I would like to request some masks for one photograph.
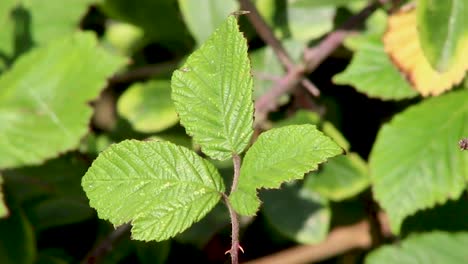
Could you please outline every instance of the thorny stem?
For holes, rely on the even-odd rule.
[[[234,154],[232,158],[233,158],[234,172],[233,180],[230,193],[234,192],[237,188],[239,178],[240,174],[241,158],[239,155],[235,154]]]
[[[250,11],[247,15],[248,18],[261,38],[271,47],[277,56],[283,66],[288,70],[293,67],[294,67],[294,63],[290,56],[285,49],[279,40],[275,36],[273,32],[259,13],[254,4],[249,0],[238,0],[240,4],[240,9]]]
[[[235,212],[230,203],[227,195],[223,193],[223,198],[228,209],[230,214],[232,231],[231,232],[231,237],[232,237],[230,250],[228,252],[230,253],[231,257],[231,263],[234,264],[238,264],[239,262],[239,257],[238,252],[240,247],[239,240],[239,221],[237,213]]]
[[[314,95],[318,95],[319,92],[311,82],[304,83],[304,79],[305,75],[314,71],[334,50],[340,46],[343,41],[349,34],[349,30],[370,16],[376,9],[391,0],[379,0],[371,1],[369,5],[347,21],[338,29],[332,32],[326,37],[316,46],[304,49],[304,63],[297,65],[291,62],[290,57],[281,45],[279,41],[265,22],[250,0],[238,0],[241,4],[241,8],[250,11],[248,17],[258,33],[267,44],[272,47],[278,57],[287,70],[286,75],[276,82],[276,84],[265,94],[259,98],[256,103],[256,121],[258,125],[265,120],[268,113],[274,110],[277,106],[276,99],[283,94],[291,92],[300,82]]]
[[[227,195],[223,193],[223,199],[229,211],[231,222],[232,230],[231,235],[232,239],[231,244],[231,248],[228,252],[230,253],[231,257],[231,264],[238,264],[239,261],[238,252],[240,248],[239,237],[239,218],[237,214],[230,203],[229,199]],[[233,193],[237,188],[240,174],[241,158],[238,154],[233,154],[232,159],[233,159],[234,171],[233,180],[230,193]]]

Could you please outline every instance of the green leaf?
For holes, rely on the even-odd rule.
[[[0,76],[0,168],[37,164],[60,153],[78,147],[80,138],[88,131],[88,123],[93,111],[86,103],[97,97],[106,84],[106,78],[124,64],[124,60],[119,57],[112,56],[97,46],[95,35],[88,33],[76,33],[75,35],[58,40],[47,46],[33,50],[17,60],[11,70]]]
[[[134,239],[147,241],[152,240],[160,241],[170,238],[183,231],[207,214],[218,202],[225,187],[222,179],[214,166],[188,149],[163,141],[142,142],[133,140],[127,140],[118,144],[112,145],[99,155],[83,178],[82,185],[90,201],[91,206],[97,210],[100,218],[109,220],[116,226],[129,222],[133,224],[132,235]]]
[[[289,125],[295,125],[310,124],[319,126],[320,125],[325,135],[329,136],[331,138],[340,146],[346,151],[349,151],[350,147],[350,144],[337,128],[335,128],[333,124],[327,121],[321,121],[318,113],[305,110],[299,110],[288,118],[275,123],[275,127],[281,127]]]
[[[468,178],[468,155],[459,150],[457,144],[458,140],[468,134],[468,103],[468,90],[462,90],[427,100],[400,113],[380,130],[370,156],[370,168],[374,194],[376,199],[388,214],[392,231],[398,234],[403,219],[419,210],[433,207],[437,204],[445,203],[449,199],[458,199],[466,187],[466,182]]]
[[[82,18],[86,13],[91,4],[100,1],[98,0],[67,0],[67,4],[63,6],[63,1],[59,0],[48,0],[47,4],[40,0],[28,0],[23,1],[25,8],[29,11],[31,18],[30,22],[31,32],[33,36],[33,41],[37,43],[46,43],[57,38],[75,32],[80,26],[80,22]]]
[[[27,264],[34,263],[36,252],[36,248],[33,228],[26,218],[21,209],[15,206],[10,206],[11,214],[6,219],[0,219],[0,263],[5,264]]]
[[[68,0],[65,6],[61,0],[48,0],[46,4],[40,0],[25,0],[21,1],[11,0],[1,0],[5,3],[0,4],[0,28],[2,28],[0,35],[0,50],[1,58],[6,59],[6,64],[10,64],[20,55],[34,46],[48,43],[65,35],[71,34],[79,29],[80,21],[87,11],[91,3],[96,2],[96,0]]]
[[[417,92],[413,90],[408,82],[405,78],[392,63],[385,52],[381,38],[381,34],[371,34],[363,38],[361,38],[353,59],[344,72],[338,74],[333,77],[333,81],[337,84],[350,85],[360,92],[364,93],[370,97],[375,98],[379,98],[385,100],[399,100],[416,96]]]
[[[283,235],[299,243],[311,244],[321,242],[326,236],[329,228],[331,213],[327,200],[315,193],[307,189],[301,188],[297,182],[292,184],[287,184],[279,190],[270,190],[263,192],[261,196],[264,203],[262,210],[269,223]]]
[[[390,245],[381,247],[374,251],[366,257],[365,264],[377,264],[384,263],[393,264],[428,263],[437,263],[452,264],[465,263],[468,258],[468,252],[465,247],[468,243],[468,233],[464,232],[456,233],[436,232],[414,235],[406,239],[399,245]]]
[[[210,35],[215,31],[215,29],[221,25],[227,16],[233,12],[238,10],[239,6],[238,2],[234,0],[225,0],[221,1],[217,0],[200,0],[196,1],[190,0],[178,0],[179,5],[184,19],[188,27],[198,44],[200,45],[207,40]]]
[[[3,178],[0,174],[0,219],[4,217],[8,216],[9,212],[4,200],[3,195],[2,184],[3,186]]]
[[[177,0],[138,0],[134,1],[122,0],[104,0],[100,7],[108,16],[117,20],[135,25],[143,29],[145,36],[162,44],[171,49],[178,48],[182,42],[186,41],[185,37],[189,36],[177,7]]]
[[[266,132],[262,133],[254,144],[248,151],[245,156],[243,164],[240,171],[240,176],[237,190],[230,195],[230,201],[237,212],[242,215],[254,215],[260,206],[260,201],[256,194],[258,188],[279,188],[281,183],[296,179],[302,179],[305,173],[317,169],[319,163],[325,162],[329,158],[341,154],[342,150],[337,144],[317,130],[315,126],[311,125],[293,125],[280,128],[272,129]]]
[[[171,99],[171,89],[169,81],[159,80],[155,80],[144,83],[140,83],[134,84],[126,90],[118,100],[117,108],[120,115],[127,119],[131,123],[135,130],[146,133],[162,131],[178,123],[178,117],[173,103]]]
[[[321,170],[311,173],[307,176],[303,187],[334,201],[340,201],[354,196],[369,186],[369,177],[367,165],[356,153],[349,153],[345,156],[339,156],[329,159],[327,163],[321,165]],[[288,125],[309,124],[319,125],[321,122],[320,117],[317,113],[303,110],[299,110],[292,116],[275,124],[276,128]],[[326,121],[321,124],[324,134],[331,138],[346,151],[349,151],[350,145],[346,139],[339,130],[334,127],[332,123]]]
[[[201,145],[202,151],[212,158],[222,160],[229,158],[234,153],[240,154],[247,146],[253,132],[253,111],[252,92],[253,82],[250,72],[250,65],[247,53],[247,42],[239,30],[235,16],[230,16],[197,51],[191,54],[181,69],[175,71],[172,77],[172,95],[181,123],[185,127],[188,134],[193,136],[195,143]]]
[[[291,35],[294,39],[304,42],[306,42],[318,37],[330,31],[333,27],[333,22],[335,15],[335,7],[330,5],[321,6],[313,1],[306,1],[288,0],[287,12],[288,24]]]
[[[424,53],[433,68],[441,72],[445,71],[453,65],[456,57],[461,55],[462,49],[466,49],[468,42],[468,0],[449,0],[445,1],[425,0],[419,0],[417,6],[417,25],[421,46]]]
[[[129,56],[140,48],[145,44],[144,33],[142,29],[132,24],[119,22],[115,22],[108,24],[105,33],[103,37],[103,42],[111,47],[120,54],[129,55]]]
[[[331,200],[336,201],[340,201],[354,196],[362,191],[369,186],[370,183],[367,165],[357,153],[349,153],[344,156],[338,156],[331,159],[325,164],[323,164],[320,171],[309,174],[304,183],[304,188],[314,191]]]
[[[0,2],[0,56],[0,73],[2,73],[12,62],[19,52],[17,49],[15,51],[14,34],[14,23],[13,18],[10,14],[11,10],[16,6],[17,2],[16,0],[4,0]]]

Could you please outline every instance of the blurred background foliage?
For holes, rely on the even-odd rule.
[[[121,234],[115,238],[114,228],[108,222],[99,220],[94,210],[90,208],[80,184],[81,178],[96,156],[109,145],[127,138],[167,140],[198,150],[180,124],[170,97],[170,75],[192,51],[201,45],[226,16],[240,8],[236,0],[47,0],[1,0],[0,8],[0,105],[0,155],[1,177],[4,203],[0,208],[0,263],[186,263],[227,263],[228,259],[223,253],[230,247],[229,217],[226,208],[218,206],[204,219],[173,240],[160,243],[147,243],[131,240],[127,227],[120,228]],[[375,216],[378,207],[372,199],[367,161],[379,128],[396,113],[421,100],[387,57],[380,39],[385,29],[387,15],[380,9],[316,70],[308,76],[321,91],[321,98],[313,98],[303,91],[278,98],[281,108],[270,115],[272,127],[290,124],[315,124],[347,151],[347,155],[334,158],[317,171],[307,175],[304,182],[294,182],[277,191],[261,191],[261,197],[265,204],[255,219],[243,219],[241,240],[246,252],[241,259],[247,260],[270,254],[297,244],[319,244],[333,228],[354,223]],[[362,0],[255,0],[255,5],[296,62],[300,62],[304,46],[313,45],[368,3]],[[240,27],[248,41],[257,98],[267,91],[285,71],[271,48],[266,45],[256,33],[245,16],[240,16]],[[401,238],[411,233],[435,230],[466,231],[466,218],[460,215],[467,211],[466,196],[462,198],[415,214],[403,223]],[[355,250],[332,258],[322,263],[355,263],[364,260],[366,250]],[[229,186],[232,173],[231,163],[215,162]],[[65,127],[40,119],[50,114],[46,106],[51,107]],[[24,111],[33,111],[38,115],[28,119],[23,116]],[[20,91],[13,90],[19,83],[25,88]],[[365,65],[375,65],[368,71],[362,70]],[[62,129],[67,132],[50,133]],[[34,91],[41,94],[34,98]]]

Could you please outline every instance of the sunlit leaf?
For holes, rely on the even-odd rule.
[[[20,55],[35,46],[48,43],[66,35],[71,34],[79,29],[80,25],[80,21],[87,11],[91,4],[100,0],[67,0],[67,4],[63,6],[63,0],[48,0],[46,3],[41,0],[25,0],[21,1],[11,0],[2,0],[0,6],[0,46],[0,72],[2,68],[2,60],[8,66]]]
[[[140,83],[134,84],[123,93],[119,99],[117,106],[119,114],[128,120],[137,131],[149,133],[152,132],[158,132],[168,128],[178,123],[178,117],[173,103],[171,99],[171,87],[169,81],[160,80],[156,80],[145,83]]]
[[[465,71],[468,67],[468,20],[467,16],[468,12],[468,0],[448,0],[444,1],[426,0],[419,0],[416,7],[417,13],[417,30],[422,50],[429,63],[439,72],[444,72],[453,67],[460,67],[461,59],[464,63]]]
[[[36,49],[19,58],[11,69],[0,77],[0,168],[38,164],[46,159],[56,156],[61,152],[67,151],[78,147],[80,139],[88,130],[88,123],[93,110],[86,104],[91,100],[95,99],[106,85],[106,78],[124,64],[124,60],[120,57],[112,56],[97,46],[95,35],[88,33],[76,33],[75,35],[57,40],[47,46]]]
[[[261,134],[255,143],[246,153],[243,164],[240,171],[240,176],[237,190],[230,195],[230,201],[237,212],[243,215],[254,215],[260,206],[260,201],[257,196],[257,189],[262,188],[279,188],[282,183],[296,179],[302,179],[305,173],[317,169],[319,163],[325,162],[329,158],[342,153],[342,149],[337,144],[317,130],[315,126],[311,125],[293,125],[280,128],[275,128]]]
[[[465,247],[468,243],[468,233],[464,232],[457,233],[435,232],[430,233],[425,233],[411,236],[397,245],[390,245],[381,247],[370,253],[366,258],[365,263],[368,264],[378,264],[382,263],[395,264],[429,263],[441,263],[452,264],[465,263],[468,258],[468,252]]]
[[[320,171],[309,174],[305,181],[304,187],[316,192],[329,199],[335,201],[340,201],[354,196],[362,191],[369,186],[369,175],[367,165],[356,153],[348,153],[345,155],[332,158],[325,164],[323,164]]]
[[[358,91],[364,93],[369,96],[386,100],[399,100],[416,96],[417,92],[413,90],[410,84],[392,63],[385,51],[381,39],[381,34],[370,34],[365,36],[361,36],[358,43],[354,43],[356,50],[352,60],[344,72],[338,74],[333,77],[334,84],[344,84],[353,86]]]
[[[415,89],[424,96],[440,94],[458,84],[462,81],[468,68],[468,33],[463,45],[460,45],[457,51],[457,55],[450,64],[450,66],[443,72],[439,72],[432,68],[424,54],[418,36],[416,10],[412,9],[408,9],[396,13],[390,16],[388,22],[388,27],[384,35],[383,39],[385,50],[390,56],[395,64],[402,72],[412,84]],[[442,34],[436,38],[443,38]]]
[[[459,150],[457,144],[459,139],[468,134],[468,90],[461,90],[440,97],[429,99],[398,114],[390,123],[383,126],[378,135],[370,156],[370,168],[374,197],[388,214],[392,231],[398,234],[403,219],[419,210],[430,208],[438,204],[444,203],[449,199],[458,199],[466,187],[466,182],[468,178],[468,155]]]
[[[102,4],[98,6],[109,16],[114,19],[134,25],[142,29],[147,38],[157,41],[171,49],[178,48],[188,35],[187,31],[179,12],[177,8],[177,0],[140,0],[136,1],[120,0],[102,0]]]
[[[190,150],[165,141],[153,141],[143,142],[132,140],[128,140],[111,146],[99,155],[83,178],[82,185],[90,201],[91,206],[96,209],[100,218],[108,220],[117,226],[131,221],[132,227],[132,235],[134,239],[147,241],[152,240],[161,241],[172,237],[185,230],[208,213],[218,202],[224,189],[224,184],[222,179],[214,166]]]
[[[172,77],[172,95],[181,123],[185,127],[188,134],[193,136],[194,141],[201,146],[203,152],[213,158],[223,160],[231,157],[233,153],[240,154],[246,147],[250,140],[253,130],[253,110],[252,93],[253,81],[250,72],[250,65],[247,54],[247,42],[239,30],[235,16],[229,16],[227,20],[222,24],[200,48],[190,55],[186,62],[180,69],[175,71]]]
[[[292,38],[305,42],[318,37],[330,31],[333,27],[333,21],[335,14],[335,7],[332,5],[324,5],[316,3],[313,1],[308,1],[288,0],[287,11],[288,25]]]
[[[178,0],[179,5],[185,21],[189,29],[199,45],[205,42],[212,33],[221,25],[228,15],[235,11],[237,11],[239,6],[238,2],[234,0],[225,0],[221,1],[217,0],[199,0],[195,1],[191,0]]]
[[[306,178],[303,188],[313,192],[317,192],[324,197],[335,201],[339,201],[354,196],[369,186],[369,177],[367,165],[356,153],[348,152],[346,155],[329,158],[328,162],[320,165],[320,170],[310,173]],[[290,117],[275,124],[275,126],[281,126],[297,124],[308,124],[321,125],[324,134],[330,137],[340,146],[345,150],[349,151],[350,147],[349,143],[339,130],[334,127],[329,121],[321,122],[320,117],[317,113],[308,111],[300,110]]]

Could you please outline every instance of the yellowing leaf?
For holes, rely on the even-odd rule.
[[[416,90],[424,96],[441,94],[443,92],[450,89],[455,85],[460,83],[464,77],[465,73],[468,68],[468,37],[463,38],[464,45],[460,45],[456,53],[457,55],[453,65],[443,72],[439,72],[432,68],[423,52],[419,41],[416,23],[416,10],[413,8],[407,8],[390,16],[388,20],[388,25],[387,30],[383,37],[384,46],[386,51],[400,70],[408,79]]]

